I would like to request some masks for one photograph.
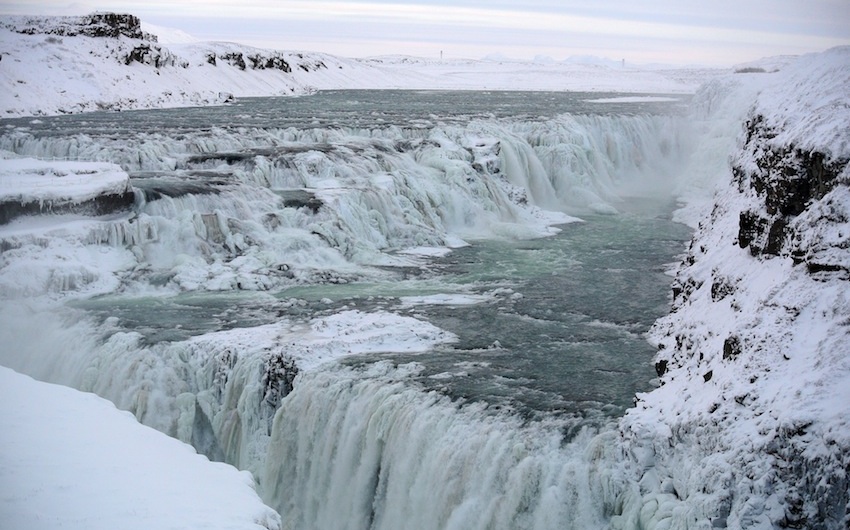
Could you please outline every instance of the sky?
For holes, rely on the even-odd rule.
[[[150,24],[183,30],[198,39],[231,41],[266,48],[323,52],[352,57],[401,54],[444,59],[498,57],[518,59],[550,58],[561,61],[570,57],[593,56],[636,64],[659,63],[677,65],[727,66],[765,57],[816,52],[838,45],[850,45],[850,0],[437,0],[113,0],[106,2],[71,3],[59,0],[31,0],[24,2],[0,1],[0,14],[85,14],[95,11],[130,12]]]

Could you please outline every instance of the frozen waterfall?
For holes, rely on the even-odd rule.
[[[36,123],[9,119],[0,137],[0,148],[22,158],[107,161],[122,167],[138,195],[134,209],[96,218],[77,215],[21,217],[0,228],[0,363],[42,379],[94,392],[133,412],[140,421],[189,443],[208,455],[254,472],[266,500],[291,528],[602,528],[608,519],[633,510],[634,486],[617,466],[610,419],[586,421],[572,414],[530,419],[477,400],[461,401],[421,381],[461,376],[487,363],[426,376],[419,362],[381,359],[355,367],[335,363],[347,355],[451,355],[454,347],[477,352],[454,333],[435,326],[418,306],[480,304],[534,327],[575,320],[607,341],[640,340],[641,323],[603,321],[591,314],[522,314],[522,270],[515,280],[490,280],[487,274],[454,284],[433,271],[433,256],[480,241],[536,241],[579,219],[623,215],[646,198],[670,201],[691,147],[691,125],[675,112],[530,114],[443,119],[427,113],[402,122],[304,122],[262,126],[247,105],[222,110],[233,123],[198,124],[176,110],[161,115],[151,112],[48,118]],[[417,303],[398,303],[405,295],[440,294]],[[495,340],[481,352],[513,353]],[[526,262],[540,271],[547,264],[532,256]],[[585,330],[574,344],[597,339]],[[646,273],[660,274],[661,264],[652,262]],[[293,294],[314,288],[316,297]],[[565,271],[579,262],[562,259]]]

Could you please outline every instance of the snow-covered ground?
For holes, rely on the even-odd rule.
[[[310,52],[264,50],[232,43],[194,41],[189,36],[161,28],[147,27],[150,33],[163,32],[162,43],[145,39],[150,35],[139,30],[119,37],[66,36],[48,19],[25,17],[4,17],[0,19],[0,46],[3,50],[0,65],[0,116],[50,115],[104,109],[123,109],[215,104],[233,97],[296,95],[320,89],[446,89],[600,91],[651,93],[691,93],[706,79],[719,73],[711,69],[681,69],[663,70],[563,62],[540,62],[500,60],[441,60],[394,56],[357,60]]]
[[[252,474],[222,463],[213,463],[186,444],[140,424],[131,414],[117,410],[112,403],[99,397],[62,386],[39,382],[0,366],[0,521],[5,529],[51,530],[61,528],[75,528],[91,530],[189,528],[278,530],[281,525],[280,516],[257,497]]]

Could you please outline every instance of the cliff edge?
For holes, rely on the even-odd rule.
[[[801,58],[764,87],[750,108],[724,183],[716,195],[712,212],[700,224],[676,274],[672,312],[657,322],[650,334],[659,347],[656,368],[663,386],[642,396],[621,424],[628,459],[640,485],[629,493],[639,500],[614,519],[624,527],[657,528],[777,528],[846,529],[850,523],[850,275],[850,48],[844,47]]]

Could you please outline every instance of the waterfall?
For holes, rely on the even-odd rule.
[[[193,444],[204,453],[253,472],[268,503],[281,511],[291,528],[599,528],[624,511],[633,492],[625,471],[612,463],[618,459],[609,427],[578,428],[567,418],[531,422],[476,402],[463,403],[417,385],[418,365],[381,362],[354,369],[324,363],[351,351],[378,353],[408,341],[430,348],[451,343],[452,337],[410,313],[333,311],[299,319],[287,317],[305,301],[277,297],[281,290],[299,286],[398,281],[400,271],[421,266],[416,248],[455,247],[480,239],[530,240],[557,233],[556,226],[588,213],[616,214],[633,194],[667,194],[679,180],[674,169],[687,154],[689,127],[679,116],[639,115],[625,116],[558,116],[545,119],[478,119],[429,126],[266,128],[254,127],[128,131],[98,135],[89,131],[54,135],[12,128],[0,135],[0,147],[23,156],[107,160],[121,165],[139,191],[136,211],[106,219],[73,219],[57,228],[22,227],[0,235],[1,363],[46,380],[98,393],[151,426]],[[122,320],[143,313],[149,325],[122,327]]]

